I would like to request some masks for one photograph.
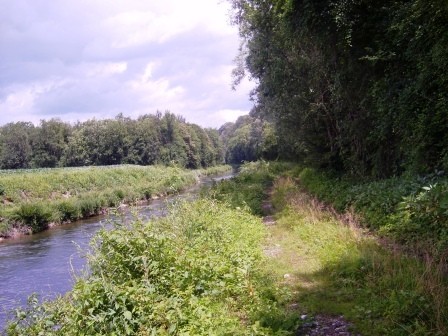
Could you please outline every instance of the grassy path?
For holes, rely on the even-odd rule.
[[[312,292],[316,293],[325,283],[324,277],[315,276],[323,270],[323,264],[319,255],[312,250],[316,243],[325,249],[329,242],[359,240],[362,234],[359,230],[342,226],[335,221],[330,220],[331,216],[318,207],[316,202],[311,201],[305,194],[296,194],[294,207],[278,213],[273,216],[268,202],[264,203],[264,208],[268,210],[267,214],[264,218],[264,222],[267,227],[268,233],[264,248],[264,252],[268,259],[266,266],[270,271],[278,286],[285,291],[285,307],[299,316],[301,321],[297,334],[302,335],[356,335],[351,332],[353,326],[341,314],[339,309],[330,309],[336,303],[332,300],[313,297]],[[277,207],[281,206],[277,195],[278,191],[292,181],[284,180],[277,180],[273,197],[277,197]],[[326,241],[320,241],[323,234],[327,237]]]
[[[302,321],[297,334],[306,335],[442,335],[446,332],[446,315],[443,311],[446,297],[446,286],[443,286],[443,274],[438,273],[436,265],[403,255],[397,251],[391,251],[382,247],[377,238],[357,227],[354,217],[337,215],[298,188],[296,181],[291,178],[279,178],[274,181],[271,199],[276,211],[274,224],[268,216],[268,236],[264,250],[268,258],[266,270],[271,273],[277,285],[284,293],[284,309],[295,311]]]

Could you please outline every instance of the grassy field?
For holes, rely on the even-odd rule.
[[[36,232],[43,230],[51,223],[59,223],[71,221],[100,213],[109,207],[114,207],[124,203],[132,203],[158,196],[176,192],[196,183],[200,175],[228,171],[232,168],[228,166],[213,167],[208,170],[189,171],[184,169],[161,166],[146,166],[122,165],[116,166],[22,170],[0,171],[0,236],[7,236],[15,231]]]

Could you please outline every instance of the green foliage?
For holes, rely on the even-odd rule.
[[[263,212],[262,205],[263,201],[267,196],[265,192],[267,188],[271,183],[274,176],[270,170],[270,166],[275,164],[267,163],[263,161],[249,163],[244,165],[240,168],[241,172],[237,176],[230,180],[222,181],[213,188],[210,192],[211,196],[219,200],[225,200],[235,207],[243,207],[247,206],[254,215],[261,215]]]
[[[33,305],[27,310],[18,313],[18,319],[10,324],[7,330],[7,335],[80,335],[243,335],[269,335],[273,333],[254,319],[269,301],[261,297],[259,280],[261,256],[260,244],[265,232],[260,220],[241,210],[236,211],[214,201],[201,200],[190,204],[184,203],[175,206],[168,217],[149,223],[135,222],[125,227],[119,224],[112,231],[100,231],[93,242],[93,251],[89,259],[90,275],[85,279],[79,279],[70,293],[65,297],[43,305]]]
[[[31,150],[30,137],[34,130],[34,126],[30,123],[20,122],[15,123],[10,123],[5,125],[0,128],[0,169],[7,169],[28,168],[30,164]]]
[[[68,166],[72,167],[98,165],[114,165],[126,163],[146,165],[155,164],[172,164],[193,169],[204,168],[222,163],[224,159],[222,144],[216,130],[204,129],[196,125],[187,123],[183,118],[167,112],[163,115],[159,112],[155,115],[145,115],[133,120],[120,114],[113,119],[99,120],[94,119],[72,125],[53,118],[48,121],[42,120],[39,126],[35,127],[29,123],[11,123],[0,127],[0,169],[8,169]]]
[[[280,278],[285,273],[290,273],[292,286],[297,294],[294,299],[311,315],[318,314],[343,315],[354,324],[355,333],[370,335],[445,335],[448,327],[447,300],[446,255],[432,255],[428,249],[424,259],[414,256],[407,256],[399,251],[383,248],[371,233],[367,235],[357,228],[348,225],[327,211],[311,197],[300,190],[304,187],[298,186],[291,177],[274,181],[273,197],[283,206],[283,210],[276,215],[278,225],[272,228],[273,240],[283,249],[274,267],[278,270]]]
[[[35,232],[44,229],[49,222],[61,223],[78,219],[101,213],[108,207],[117,206],[121,203],[132,203],[144,199],[149,199],[153,196],[177,192],[197,182],[198,175],[207,174],[209,170],[205,169],[198,171],[189,171],[178,168],[155,166],[148,167],[127,165],[129,166],[117,166],[82,168],[65,168],[3,171],[0,175],[0,185],[4,187],[0,207],[0,215],[4,220],[2,225],[11,229],[13,225],[32,225]],[[215,172],[220,169],[229,169],[229,166],[212,168]],[[2,230],[2,236],[7,236],[7,230]],[[49,211],[51,218],[46,219]],[[44,214],[42,218],[39,214]]]
[[[26,225],[30,227],[33,233],[39,232],[47,228],[49,223],[52,218],[52,213],[50,209],[45,204],[39,203],[23,203],[13,214],[13,218],[17,221],[22,222]]]
[[[219,131],[226,150],[226,162],[237,164],[247,161],[255,161],[262,158],[267,159],[274,159],[279,156],[278,149],[278,139],[271,124],[248,116],[240,116],[235,123],[227,123],[222,126]]]
[[[354,210],[356,214],[360,215],[364,225],[394,237],[403,242],[420,243],[426,242],[428,246],[435,244],[441,253],[446,249],[448,216],[447,211],[447,183],[445,178],[435,176],[431,179],[437,182],[427,187],[428,179],[423,179],[416,176],[405,176],[373,181],[367,181],[339,178],[308,168],[296,172],[302,186],[312,194],[341,212],[348,210]]]
[[[424,187],[422,191],[416,194],[406,197],[400,205],[400,209],[403,214],[403,219],[389,229],[394,232],[397,236],[402,236],[411,237],[413,241],[426,240],[434,240],[438,243],[438,247],[443,250],[448,248],[448,183],[445,181]]]
[[[71,128],[69,124],[63,122],[57,119],[52,119],[48,121],[41,120],[40,126],[35,128],[35,132],[31,136],[32,149],[31,166],[36,167],[57,167],[60,163],[71,132]]]
[[[317,1],[229,0],[234,10],[233,22],[239,26],[242,44],[234,72],[236,85],[247,72],[258,82],[251,95],[256,104],[250,115],[272,121],[284,146],[280,146],[282,155],[290,155],[315,166],[361,176],[391,177],[406,171],[426,173],[447,167],[448,129],[448,62],[445,56],[448,42],[448,9],[444,0],[374,1],[321,0]]]
[[[55,204],[55,206],[60,214],[60,221],[63,222],[69,221],[67,222],[73,221],[80,218],[82,214],[82,212],[78,204],[65,200]]]

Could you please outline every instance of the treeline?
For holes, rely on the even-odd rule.
[[[246,72],[259,83],[252,96],[256,104],[250,115],[272,121],[285,144],[283,155],[305,159],[316,166],[358,175],[382,177],[401,174],[406,171],[424,173],[448,169],[448,6],[446,0],[359,0],[230,0],[234,9],[234,22],[239,26],[242,43],[241,53],[237,59],[238,65],[234,72],[236,85]]]
[[[277,158],[279,154],[279,149],[282,143],[276,134],[272,124],[250,116],[246,115],[240,117],[234,122],[229,122],[220,127],[219,132],[221,138],[225,149],[225,158],[227,163],[240,164],[245,161],[255,161],[260,158],[269,160],[273,160]]]
[[[224,159],[224,150],[217,130],[204,128],[194,124],[187,123],[183,118],[168,112],[164,114],[159,112],[154,115],[144,115],[135,120],[125,117],[121,114],[113,119],[99,120],[94,119],[72,125],[57,119],[42,120],[39,126],[35,126],[31,123],[27,122],[10,123],[0,127],[0,169],[7,169],[78,166],[128,164],[150,165],[155,164],[173,164],[192,169],[211,166],[222,163]]]

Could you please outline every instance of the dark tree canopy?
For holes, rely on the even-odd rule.
[[[413,0],[409,1],[373,0],[230,0],[234,10],[234,22],[239,26],[242,43],[241,53],[237,60],[238,67],[234,72],[236,84],[246,72],[259,83],[252,95],[256,105],[250,114],[272,121],[281,139],[294,156],[319,166],[361,175],[387,176],[400,174],[404,171],[427,172],[436,169],[448,169],[448,3],[444,0]]]

